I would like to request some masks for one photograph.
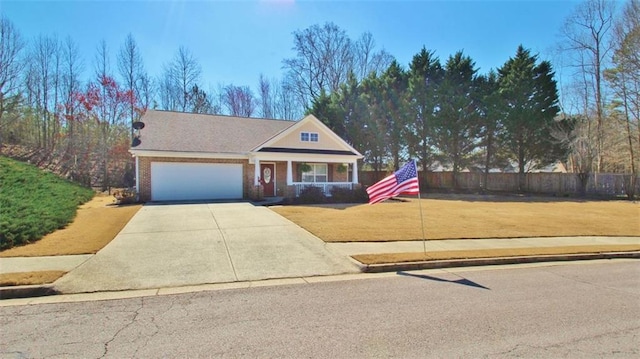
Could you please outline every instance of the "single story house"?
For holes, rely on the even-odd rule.
[[[254,199],[264,197],[295,197],[307,186],[320,187],[328,196],[333,187],[351,188],[358,183],[357,161],[362,155],[311,114],[298,121],[275,120],[152,110],[148,110],[134,126],[136,133],[130,152],[135,159],[136,191],[141,201],[231,199]]]

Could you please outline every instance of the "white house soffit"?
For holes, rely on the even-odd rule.
[[[250,157],[250,163],[254,163],[255,159],[257,159],[262,162],[265,161],[292,161],[297,162],[342,163],[351,163],[359,159],[360,157],[356,155],[332,155],[320,154],[298,153],[251,152]]]

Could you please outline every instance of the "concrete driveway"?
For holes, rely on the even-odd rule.
[[[258,207],[248,203],[216,203],[212,204],[171,204],[145,205],[131,220],[112,242],[91,258],[54,283],[56,289],[65,293],[151,288],[266,279],[328,275],[359,272],[358,268],[345,257],[328,251],[324,242],[292,222],[264,207]]]

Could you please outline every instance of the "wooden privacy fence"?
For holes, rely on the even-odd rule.
[[[566,194],[575,195],[580,194],[580,184],[577,174],[573,173],[526,173],[524,191],[529,193],[552,194]],[[475,191],[486,190],[504,192],[518,192],[519,173],[489,173],[484,184],[484,173],[464,172],[457,175],[457,189]],[[607,174],[591,174],[585,192],[590,195],[617,196],[625,196],[628,183],[631,175],[605,173]],[[429,189],[450,190],[455,188],[453,172],[419,172],[420,188],[425,191]],[[365,186],[369,186],[391,173],[368,171],[361,171],[359,175],[360,182]],[[640,177],[637,177],[635,185],[636,189],[635,193],[640,193]]]

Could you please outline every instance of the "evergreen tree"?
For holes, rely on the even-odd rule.
[[[558,113],[558,97],[556,83],[550,62],[544,61],[538,63],[537,56],[531,54],[529,50],[525,49],[520,45],[517,50],[515,57],[509,59],[499,70],[499,83],[500,91],[507,110],[504,119],[504,130],[501,137],[501,142],[512,158],[518,163],[520,176],[519,186],[520,190],[524,189],[525,173],[530,169],[551,163],[559,158],[559,147],[552,137],[551,132],[555,117]]]
[[[335,100],[336,94],[329,95],[322,88],[318,97],[312,100],[311,106],[307,113],[308,114],[312,114],[320,120],[339,136],[344,139],[346,139],[346,131],[342,107],[338,107]]]
[[[476,149],[479,145],[478,136],[481,128],[479,118],[479,103],[476,92],[477,91],[475,78],[476,72],[475,65],[469,56],[464,56],[462,52],[458,52],[447,60],[443,80],[439,90],[440,102],[440,109],[435,117],[433,132],[435,144],[438,149],[440,158],[444,161],[451,164],[454,178],[454,186],[457,186],[457,174],[464,168],[473,163],[477,154]]]
[[[385,121],[387,133],[386,134],[391,159],[393,163],[394,170],[399,170],[402,156],[406,149],[405,139],[407,119],[406,113],[407,107],[406,102],[407,74],[395,60],[382,75],[378,84],[379,88],[380,102],[382,111],[381,114]]]
[[[408,84],[408,116],[409,120],[407,137],[410,155],[416,156],[423,170],[427,170],[433,161],[433,154],[432,127],[439,108],[439,87],[442,81],[443,75],[443,70],[439,60],[432,51],[427,51],[424,47],[420,52],[414,56],[410,65]]]
[[[500,96],[498,82],[498,74],[492,70],[486,75],[482,75],[477,78],[477,96],[479,103],[479,118],[481,126],[480,135],[484,158],[483,164],[484,170],[484,177],[483,183],[487,184],[487,178],[489,171],[492,167],[502,167],[506,165],[507,159],[499,144],[498,139],[503,127],[503,120],[505,112],[502,100]]]
[[[365,161],[371,165],[377,173],[382,170],[388,157],[389,150],[387,134],[388,133],[385,110],[381,88],[382,80],[377,77],[375,73],[371,73],[361,84],[362,91],[361,98],[364,104],[363,119],[363,144]]]

